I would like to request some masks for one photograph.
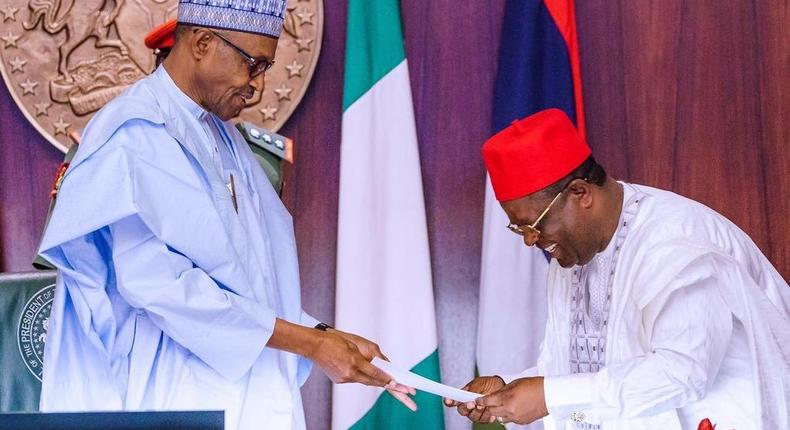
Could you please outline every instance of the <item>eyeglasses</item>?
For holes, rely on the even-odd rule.
[[[537,226],[546,215],[551,208],[559,199],[573,181],[579,179],[590,183],[590,179],[597,169],[602,171],[591,156],[584,163],[590,162],[582,175],[571,178],[562,188],[549,204],[532,224],[528,225],[520,225],[512,223],[508,224],[507,228],[516,234],[523,236],[525,244],[529,246],[535,245],[540,237],[541,231],[537,229]]]
[[[528,225],[520,225],[512,223],[508,224],[506,228],[519,235],[524,237],[524,241],[527,246],[533,246],[539,239],[541,231],[536,228],[537,226],[560,197],[566,189],[567,184],[553,199],[532,224]]]
[[[257,59],[233,43],[224,36],[210,29],[212,33],[238,52],[238,53],[244,57],[249,69],[250,78],[256,77],[264,73],[274,65],[274,60],[268,60],[264,58]]]
[[[587,168],[582,176],[577,176],[573,178],[565,184],[557,195],[553,198],[549,204],[532,224],[526,225],[520,225],[511,223],[507,225],[507,228],[514,233],[524,237],[524,242],[527,246],[531,246],[537,243],[540,238],[540,231],[537,227],[552,207],[573,181],[580,179],[585,182],[590,182],[590,175],[596,166],[594,159],[593,161]]]

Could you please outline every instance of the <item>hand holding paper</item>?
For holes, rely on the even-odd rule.
[[[416,394],[415,389],[398,383],[394,378],[368,362],[374,358],[386,358],[377,344],[365,338],[352,333],[345,332],[331,327],[326,333],[339,336],[355,345],[366,361],[363,365],[375,370],[378,377],[374,378],[377,382],[382,380],[389,381],[384,387],[389,393],[408,408],[413,411],[417,411],[417,405],[410,396]],[[367,384],[371,386],[377,384]]]
[[[474,402],[460,402],[445,398],[443,403],[448,407],[455,407],[460,415],[466,417],[473,422],[479,422],[486,423],[493,422],[497,417],[491,415],[487,408],[478,405],[477,403],[486,396],[501,390],[506,385],[500,376],[483,376],[474,378],[462,388],[468,390],[478,393],[480,397]]]

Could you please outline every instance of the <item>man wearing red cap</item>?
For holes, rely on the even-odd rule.
[[[787,429],[790,392],[790,290],[786,282],[743,231],[710,208],[667,191],[613,180],[591,156],[591,151],[562,110],[550,109],[516,122],[484,143],[483,156],[497,198],[510,219],[509,229],[522,236],[526,246],[538,246],[552,256],[548,279],[548,320],[538,365],[518,375],[477,377],[464,388],[485,395],[472,404],[446,403],[474,421],[525,424],[543,418],[546,428],[601,429],[694,429],[707,417],[721,429]]]

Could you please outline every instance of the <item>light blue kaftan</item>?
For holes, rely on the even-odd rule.
[[[224,409],[227,429],[244,428],[303,429],[305,425],[299,388],[310,372],[310,362],[296,355],[265,347],[277,318],[312,327],[318,322],[301,310],[298,266],[292,220],[238,131],[203,109],[179,90],[162,66],[155,73],[137,83],[97,113],[84,132],[83,141],[63,181],[56,206],[41,246],[41,253],[60,269],[45,351],[41,407],[42,411]],[[238,211],[234,209],[228,183],[233,174]]]

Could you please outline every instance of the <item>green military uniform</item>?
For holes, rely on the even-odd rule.
[[[277,192],[281,194],[283,185],[282,162],[284,161],[292,162],[292,149],[293,143],[290,139],[247,122],[239,122],[236,126],[248,143],[256,158]]]

